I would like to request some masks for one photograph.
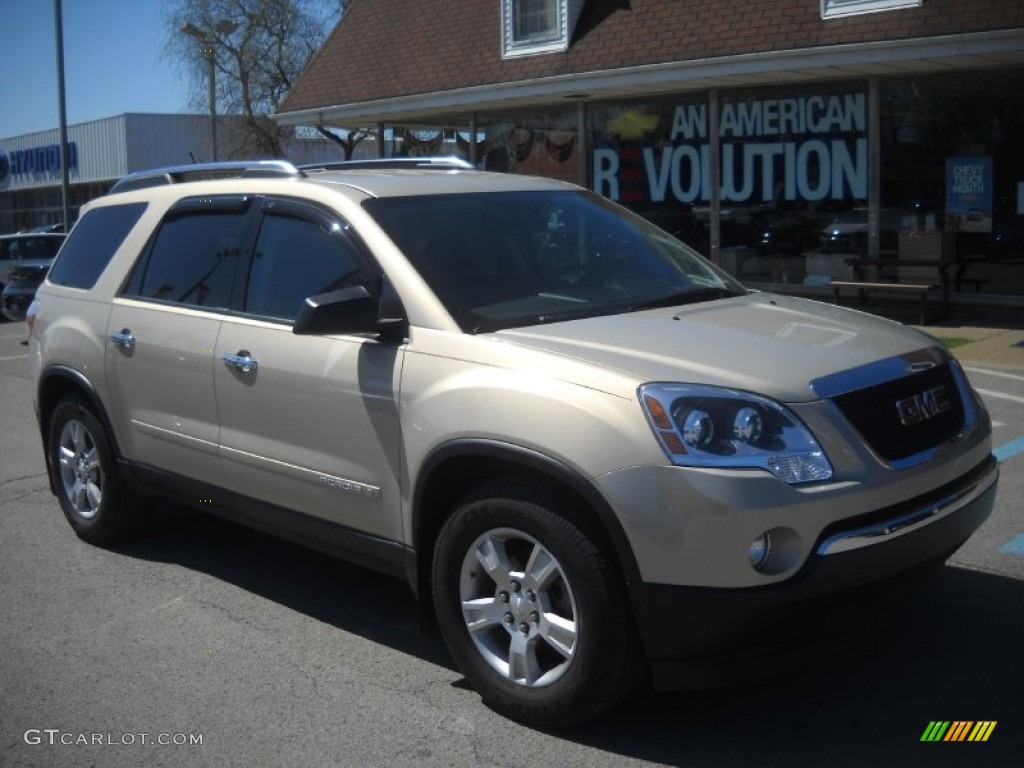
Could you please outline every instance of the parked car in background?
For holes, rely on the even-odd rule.
[[[67,236],[62,233],[21,233],[9,235],[0,235],[0,289],[11,280],[11,270],[22,262],[52,260]]]
[[[49,259],[23,261],[9,270],[9,279],[0,292],[0,313],[9,320],[16,321],[24,321],[26,317],[26,312],[34,297],[37,289],[44,279],[53,262],[53,258]]]
[[[67,231],[64,223],[55,223],[53,224],[49,224],[41,225],[21,230],[19,230],[19,234],[28,233],[63,233]]]

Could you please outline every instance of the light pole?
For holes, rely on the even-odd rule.
[[[212,160],[217,161],[218,150],[217,135],[216,84],[216,68],[215,49],[216,33],[229,34],[239,27],[237,23],[227,20],[222,20],[217,22],[210,28],[203,30],[190,22],[182,25],[180,31],[196,39],[202,47],[202,52],[208,63],[208,75],[211,153]]]
[[[60,143],[62,180],[61,184],[62,206],[62,220],[65,232],[69,232],[72,224],[70,216],[70,193],[69,154],[67,129],[63,33],[62,6],[61,0],[55,0],[55,25],[57,66]]]

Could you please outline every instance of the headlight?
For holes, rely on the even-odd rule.
[[[830,463],[812,435],[793,413],[781,404],[761,396],[741,391],[709,386],[659,383],[640,386],[639,397],[651,425],[673,463],[685,466],[765,469],[792,485],[828,480],[834,475]]]

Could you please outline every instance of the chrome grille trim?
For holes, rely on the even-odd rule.
[[[821,542],[816,549],[816,554],[826,556],[850,551],[896,539],[949,516],[972,503],[990,489],[998,479],[999,471],[997,463],[993,461],[988,471],[969,486],[911,512],[902,514],[881,522],[832,535]]]

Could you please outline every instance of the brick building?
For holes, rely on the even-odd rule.
[[[891,279],[946,276],[953,291],[1024,296],[1024,2],[1011,0],[726,0],[715,3],[663,0],[355,0],[290,93],[277,119],[284,124],[376,129],[379,153],[456,153],[488,169],[510,169],[571,180],[619,201],[696,246],[748,283],[811,285],[854,274],[849,259],[863,259],[863,274]],[[913,266],[910,261],[940,261],[941,267]]]

